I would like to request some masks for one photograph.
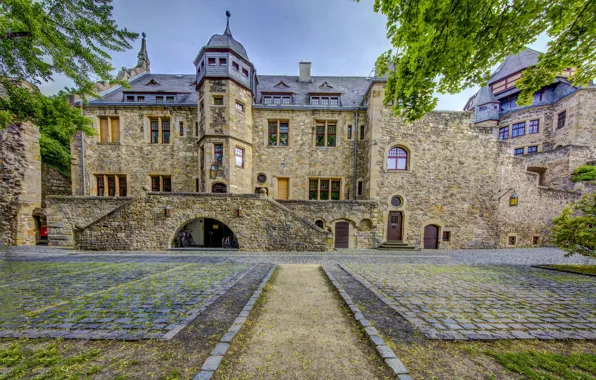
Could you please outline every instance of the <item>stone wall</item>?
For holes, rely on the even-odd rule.
[[[539,184],[544,186],[551,187],[563,190],[572,190],[575,185],[570,179],[571,173],[578,167],[587,163],[592,156],[593,152],[591,148],[584,146],[577,146],[570,145],[566,146],[561,146],[551,150],[524,156],[527,170],[540,173]]]
[[[348,222],[350,226],[350,233],[349,248],[370,248],[375,246],[374,237],[380,230],[378,212],[377,202],[371,201],[318,201],[288,200],[279,202],[300,216],[314,223],[318,220],[322,221],[324,229],[334,234],[335,222]]]
[[[76,225],[85,226],[132,200],[132,198],[124,197],[111,198],[107,197],[58,196],[52,195],[46,197],[46,214],[48,230],[48,244],[54,246],[74,246],[74,235],[73,231]]]
[[[0,245],[34,245],[36,241],[36,222],[33,216],[35,210],[41,206],[41,176],[39,138],[39,132],[37,128],[27,123],[19,126],[11,125],[0,132]]]
[[[274,201],[254,195],[208,194],[187,193],[181,194],[148,193],[146,197],[133,199],[86,226],[75,231],[76,248],[94,250],[100,249],[117,250],[164,250],[171,247],[178,231],[188,223],[199,218],[211,218],[222,222],[234,232],[238,240],[241,250],[258,251],[284,250],[295,251],[325,251],[327,247],[327,233]],[[84,197],[49,197],[49,203],[55,212],[59,207],[64,215],[76,215],[88,202],[94,202],[98,208],[103,199]],[[66,229],[67,222],[57,213],[52,213],[48,215],[49,224],[63,223]],[[112,208],[114,200],[104,199],[104,209]],[[172,210],[169,217],[165,216],[164,210],[167,205]],[[242,209],[243,215],[238,217],[238,208]],[[68,224],[73,226],[72,219]]]
[[[56,170],[48,165],[42,163],[41,168],[41,176],[42,180],[41,185],[41,198],[42,208],[45,208],[45,198],[49,195],[72,195],[72,184],[70,179],[64,176]]]

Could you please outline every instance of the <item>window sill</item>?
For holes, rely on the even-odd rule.
[[[335,148],[339,146],[336,145],[334,146],[313,146],[316,148]]]
[[[287,145],[266,145],[266,147],[271,148],[288,148],[291,146]]]
[[[98,145],[121,145],[121,143],[119,142],[97,142]]]
[[[392,169],[386,169],[385,171],[388,173],[411,173],[411,170]]]

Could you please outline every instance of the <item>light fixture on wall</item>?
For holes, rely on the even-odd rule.
[[[209,174],[210,172],[210,179],[215,179],[216,177],[216,168],[214,163],[212,163],[210,169]]]
[[[237,211],[237,216],[239,217],[243,217],[244,215],[244,209],[243,211],[242,207],[238,207],[236,211]]]
[[[164,209],[164,216],[166,217],[170,217],[171,215],[171,209],[170,207],[166,205]]]
[[[510,196],[509,201],[509,206],[517,206],[518,204],[518,197],[514,190],[513,194]]]

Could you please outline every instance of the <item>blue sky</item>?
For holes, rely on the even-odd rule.
[[[114,16],[118,25],[139,33],[146,31],[152,73],[194,73],[193,59],[202,46],[207,43],[211,35],[223,33],[226,21],[225,10],[231,11],[231,28],[234,38],[244,45],[259,74],[274,74],[297,75],[299,60],[312,61],[312,75],[368,76],[373,68],[376,58],[391,47],[386,36],[384,15],[373,13],[373,0],[362,0],[358,2],[349,0],[135,0],[114,0]],[[476,92],[476,87],[455,95],[439,95],[438,110],[461,110],[470,96]],[[140,39],[133,43],[134,47],[130,51],[111,54],[115,68],[135,66]],[[41,85],[43,93],[51,94],[69,84],[65,79],[56,77],[56,82]],[[545,50],[547,38],[541,37],[531,47],[541,51]]]

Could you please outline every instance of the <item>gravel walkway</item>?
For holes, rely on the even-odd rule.
[[[281,265],[273,283],[264,294],[265,299],[258,309],[253,324],[249,323],[247,331],[242,331],[232,346],[229,359],[227,356],[215,378],[306,379],[368,379],[385,378],[389,374],[383,363],[361,333],[357,329],[355,322],[340,301],[337,294],[331,289],[319,266],[311,265]]]

